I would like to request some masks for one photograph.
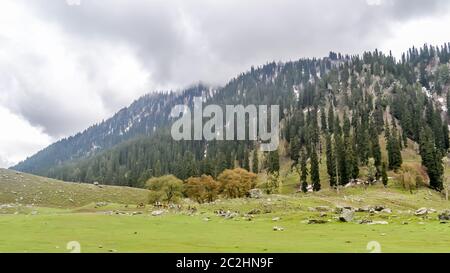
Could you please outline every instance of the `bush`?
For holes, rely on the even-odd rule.
[[[223,171],[218,177],[218,181],[220,184],[220,191],[225,196],[229,198],[237,198],[246,196],[250,190],[256,186],[256,182],[257,178],[256,174],[247,171],[247,170],[240,168],[235,169]]]
[[[213,202],[217,197],[219,190],[219,185],[211,176],[207,175],[203,175],[200,177],[191,177],[186,180],[184,187],[184,191],[187,196],[192,199],[200,203]]]
[[[149,198],[149,202],[151,203],[164,201],[168,202],[173,202],[177,200],[177,198],[181,197],[183,188],[183,182],[179,179],[172,175],[166,175],[164,176],[152,178],[146,181],[145,187],[150,190]]]

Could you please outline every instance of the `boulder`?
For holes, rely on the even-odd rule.
[[[373,221],[370,223],[367,224],[369,225],[385,225],[390,224],[386,221]]]
[[[254,199],[258,199],[262,197],[263,193],[261,189],[251,189],[249,192],[249,197]]]
[[[450,221],[450,210],[446,210],[442,211],[438,216],[438,219],[441,221]]]
[[[274,226],[273,229],[273,231],[284,231],[284,228],[282,227]]]
[[[327,220],[319,219],[309,219],[307,222],[307,224],[324,224],[329,222]]]
[[[342,222],[351,222],[353,220],[354,216],[354,212],[352,210],[344,209],[340,216],[339,215],[339,220]]]
[[[154,216],[159,216],[163,214],[165,212],[162,210],[156,210],[152,212],[151,215]]]
[[[371,208],[369,206],[365,206],[363,207],[358,208],[357,207],[356,212],[369,212]]]
[[[388,208],[386,208],[380,211],[383,213],[391,214],[392,212],[392,210]]]
[[[415,215],[418,216],[422,216],[428,214],[428,209],[423,207],[424,208],[419,208],[419,209],[415,211]]]
[[[384,210],[385,208],[385,207],[381,205],[378,205],[374,207],[374,210],[380,212]]]

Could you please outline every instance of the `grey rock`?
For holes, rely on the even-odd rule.
[[[370,223],[367,224],[372,225],[385,225],[390,224],[386,221],[374,221]]]
[[[446,210],[442,211],[438,216],[438,219],[441,221],[449,221],[450,219],[450,210]]]
[[[165,212],[162,210],[156,210],[152,212],[151,215],[154,216],[159,216],[163,214]]]
[[[262,197],[263,193],[261,189],[251,189],[249,192],[249,197],[254,199],[258,199]]]
[[[428,209],[426,208],[419,208],[419,209],[415,211],[415,215],[418,216],[422,216],[428,214]]]
[[[353,220],[354,216],[354,212],[352,210],[344,209],[340,216],[339,215],[339,220],[342,222],[351,222]]]

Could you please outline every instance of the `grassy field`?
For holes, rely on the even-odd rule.
[[[199,205],[186,200],[181,203],[181,207],[162,209],[164,213],[159,216],[152,216],[152,212],[161,209],[151,206],[137,208],[136,204],[146,201],[147,191],[120,187],[99,187],[91,185],[66,183],[58,181],[4,170],[0,170],[0,252],[70,252],[66,245],[73,240],[79,242],[82,252],[316,252],[369,252],[366,245],[372,241],[379,242],[382,252],[450,252],[450,223],[441,223],[437,216],[439,211],[450,208],[450,203],[437,193],[422,189],[412,193],[392,184],[388,189],[379,186],[348,188],[337,193],[329,188],[314,194],[295,193],[296,175],[287,174],[283,191],[287,194],[265,196],[259,199],[219,200],[215,203]],[[352,222],[342,223],[337,219],[339,214],[334,213],[335,206],[349,206],[355,208],[379,205],[392,209],[391,213],[379,213],[357,212]],[[421,207],[434,208],[437,212],[423,216],[415,216],[414,211]],[[235,216],[229,219],[215,214],[218,210],[236,212]],[[387,221],[386,225],[359,224],[362,219],[376,221]],[[327,220],[326,224],[307,224],[310,219]],[[322,213],[316,210],[317,206],[329,206],[329,211]],[[283,231],[274,231],[274,227],[283,228]],[[249,217],[248,212],[257,212]]]

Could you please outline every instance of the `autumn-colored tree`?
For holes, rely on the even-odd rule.
[[[203,175],[200,177],[191,177],[187,179],[184,188],[185,194],[190,198],[200,203],[213,202],[217,198],[219,191],[219,184],[211,176],[207,175]]]
[[[248,192],[256,186],[256,181],[257,177],[256,174],[247,171],[247,170],[241,168],[237,168],[232,170],[227,169],[220,174],[217,179],[220,185],[220,192],[225,196],[229,198],[237,198],[246,196]]]

